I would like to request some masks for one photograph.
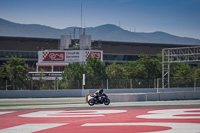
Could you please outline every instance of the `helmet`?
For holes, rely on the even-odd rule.
[[[101,88],[99,91],[99,93],[103,93],[103,89]]]

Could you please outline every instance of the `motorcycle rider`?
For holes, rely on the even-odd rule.
[[[102,98],[100,97],[103,96],[103,89],[101,88],[94,93],[95,97],[98,101],[101,101]]]

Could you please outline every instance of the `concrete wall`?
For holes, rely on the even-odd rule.
[[[137,88],[139,89],[104,89],[104,92],[107,93],[156,93],[157,91],[157,89],[155,88],[143,88],[145,89],[141,88]],[[197,89],[191,88],[166,88],[162,89],[164,88],[160,88],[159,87],[158,92],[182,92],[189,91],[193,91],[197,90],[195,91],[200,91],[200,88],[195,88]],[[89,89],[89,93],[93,93],[97,90],[92,89]]]
[[[95,92],[97,90],[93,89],[87,89],[83,90],[79,89],[69,89],[65,90],[16,90],[0,91],[0,98],[34,98],[40,98],[45,97],[43,98],[50,97],[83,97],[87,94],[91,94]],[[104,92],[107,93],[139,93],[156,92],[156,89],[104,89]]]
[[[109,98],[110,98],[111,102],[122,102],[120,101],[126,102],[143,101],[152,101],[169,100],[185,100],[200,99],[200,91],[195,91],[197,92],[192,91],[190,92],[168,92],[152,93],[128,93],[130,94],[125,93],[115,94],[114,93],[108,94]]]
[[[85,91],[79,90],[11,90],[7,91],[0,91],[0,98],[39,98],[56,97],[79,97],[86,96],[84,95],[89,93],[89,91],[87,90],[83,90]]]
[[[158,93],[157,94],[157,89],[104,89],[104,92],[108,94],[110,99],[111,99],[111,102],[119,102],[144,101],[148,101],[167,100],[177,100],[196,99],[200,99],[200,88],[197,88],[195,92],[193,88],[171,88],[167,89],[159,89]],[[72,89],[70,90],[18,90],[0,91],[0,98],[38,98],[57,97],[85,97],[86,94],[92,94],[97,90],[91,89],[82,90],[80,89]]]

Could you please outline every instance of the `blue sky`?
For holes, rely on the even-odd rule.
[[[49,26],[60,29],[72,26],[81,26],[81,2],[82,4],[82,25],[86,27],[94,27],[105,24],[114,24],[124,29],[134,32],[150,32],[161,31],[169,33],[175,35],[185,37],[191,37],[200,39],[200,0],[0,0],[0,18],[1,18],[18,23],[27,24],[39,24]]]

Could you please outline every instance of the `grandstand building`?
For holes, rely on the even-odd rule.
[[[37,71],[41,68],[46,69],[44,70],[53,72],[58,71],[63,71],[65,66],[71,61],[63,60],[57,63],[50,61],[45,62],[40,59],[45,56],[42,54],[45,52],[56,52],[62,52],[69,55],[69,54],[78,53],[78,57],[77,57],[79,62],[83,62],[88,59],[82,58],[88,53],[92,55],[97,54],[94,56],[99,56],[101,61],[102,61],[106,64],[110,64],[114,62],[119,63],[123,63],[129,61],[133,61],[137,60],[139,55],[144,54],[151,56],[156,56],[164,48],[185,47],[189,45],[166,44],[149,43],[127,42],[101,41],[102,40],[92,40],[90,35],[85,36],[81,35],[79,39],[72,39],[71,36],[63,36],[59,39],[47,38],[40,38],[18,37],[10,37],[0,36],[0,65],[8,59],[7,57],[16,56],[20,57],[25,59],[29,67],[34,67]],[[59,56],[58,54],[55,56]],[[75,60],[73,62],[77,59],[73,59]],[[74,57],[69,57],[72,58]]]

